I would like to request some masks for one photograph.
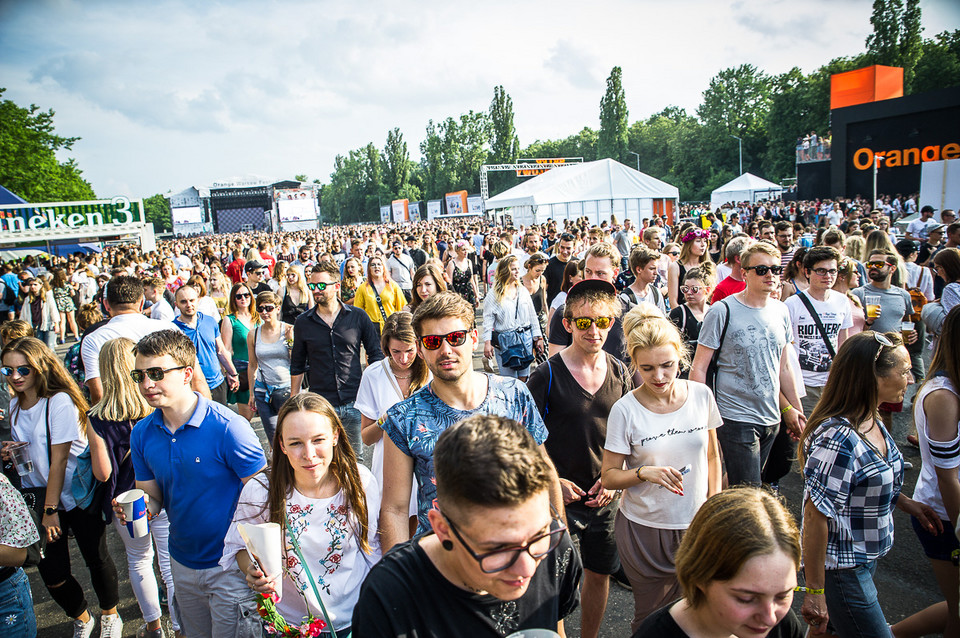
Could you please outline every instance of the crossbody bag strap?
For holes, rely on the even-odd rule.
[[[385,322],[387,317],[387,315],[384,309],[380,295],[376,288],[376,284],[370,281],[370,286],[374,293],[378,308],[380,312],[382,320]],[[385,288],[386,291],[386,285]]]
[[[286,505],[284,505],[284,522],[287,538],[288,538],[312,588],[332,638],[337,638],[337,635],[321,597],[319,591],[310,571],[308,565],[303,556],[297,538],[291,531],[286,512]]]
[[[810,300],[805,292],[798,292],[797,295],[813,318],[816,327],[832,359],[837,355],[831,342],[826,335],[825,329],[818,314],[814,308]]]

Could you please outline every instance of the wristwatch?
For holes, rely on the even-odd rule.
[[[44,510],[44,515],[48,515],[47,516],[56,514],[58,510],[56,507],[45,507]]]

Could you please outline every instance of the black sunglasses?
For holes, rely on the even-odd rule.
[[[444,340],[452,346],[457,347],[463,345],[466,340],[469,330],[457,330],[444,335],[426,335],[420,338],[421,345],[427,350],[436,350],[440,348]]]
[[[277,308],[276,307],[275,305],[263,305],[257,307],[257,311],[260,313],[268,313],[273,311]]]
[[[773,266],[759,265],[761,266],[749,267],[745,267],[741,270],[751,270],[755,271],[757,275],[762,276],[766,276],[770,271],[775,275],[780,275],[783,271],[783,267],[779,265]]]
[[[29,366],[20,366],[14,367],[7,366],[0,368],[0,373],[8,377],[12,375],[15,370],[21,377],[25,377],[30,375],[32,370]]]
[[[238,293],[235,295],[235,299],[239,300],[241,299],[248,298],[252,297],[250,293]]]
[[[131,379],[136,383],[142,383],[146,377],[155,382],[161,381],[165,377],[165,373],[187,368],[190,366],[179,366],[165,369],[154,367],[143,370],[133,369],[130,373]]]

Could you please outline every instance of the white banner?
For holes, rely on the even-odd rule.
[[[276,189],[274,197],[277,204],[278,214],[280,222],[312,220],[318,218],[318,211],[317,202],[312,189]]]

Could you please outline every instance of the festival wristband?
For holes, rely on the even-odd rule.
[[[784,408],[780,410],[782,415],[793,409],[793,406],[788,404],[787,407]]]
[[[822,588],[817,589],[801,586],[794,587],[794,591],[801,592],[814,595],[824,595],[824,589]]]
[[[642,478],[640,472],[641,474],[641,470],[646,466],[641,466],[637,468],[636,473],[637,478],[642,482],[646,482],[646,479]]]

